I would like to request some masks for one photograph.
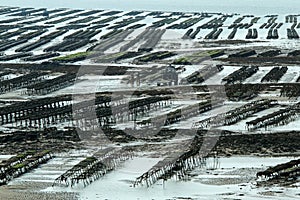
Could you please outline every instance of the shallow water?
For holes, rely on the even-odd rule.
[[[223,178],[239,178],[240,174],[225,174],[228,172],[245,168],[249,170],[253,167],[254,169],[265,168],[296,158],[290,157],[264,157],[242,156],[235,156],[237,157],[220,158],[220,168],[215,171],[211,171],[212,174],[207,174],[205,169],[200,176],[198,172],[204,169],[197,168],[194,172],[199,175],[188,181],[177,181],[173,179],[166,182],[164,188],[161,181],[160,181],[148,188],[144,186],[132,187],[132,181],[143,173],[149,169],[161,159],[159,158],[136,157],[132,160],[127,161],[118,168],[85,188],[81,184],[74,188],[52,187],[42,190],[45,192],[52,192],[57,191],[66,192],[78,192],[81,199],[118,199],[123,200],[146,199],[152,200],[153,199],[172,199],[176,197],[190,197],[202,199],[220,199],[220,197],[227,197],[226,194],[233,194],[228,196],[232,198],[238,198],[240,193],[241,194],[245,195],[246,199],[264,199],[266,198],[258,193],[260,192],[281,190],[283,193],[278,195],[276,199],[293,199],[298,189],[294,189],[276,188],[269,189],[263,188],[257,188],[250,182],[242,184],[225,184],[221,185],[211,184],[204,184],[198,181],[199,178],[209,180]],[[209,159],[207,162],[207,168],[213,163],[213,159]]]

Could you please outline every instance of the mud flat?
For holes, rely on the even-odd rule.
[[[272,15],[257,16],[214,13],[193,13],[152,11],[85,10],[71,9],[49,10],[9,8],[0,8],[1,27],[0,38],[4,41],[1,46],[0,93],[0,145],[1,155],[0,176],[1,180],[0,199],[97,199],[212,199],[225,198],[238,199],[242,198],[263,199],[268,195],[281,199],[292,199],[298,196],[297,187],[298,179],[281,186],[275,182],[268,186],[260,185],[256,173],[285,162],[299,158],[299,121],[300,71],[298,59],[299,51],[296,16]],[[35,156],[24,152],[43,152],[50,149],[54,157],[38,165],[34,162]],[[20,176],[10,174],[17,171],[24,173]],[[33,15],[25,17],[26,12]]]

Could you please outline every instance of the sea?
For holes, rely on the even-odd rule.
[[[273,14],[300,14],[300,0],[0,0],[0,6],[7,6],[30,7],[41,8],[39,7],[51,8],[69,8],[92,9],[107,9],[127,11],[135,10],[168,11],[195,12],[218,12],[231,14],[235,13],[244,14],[262,15]]]

